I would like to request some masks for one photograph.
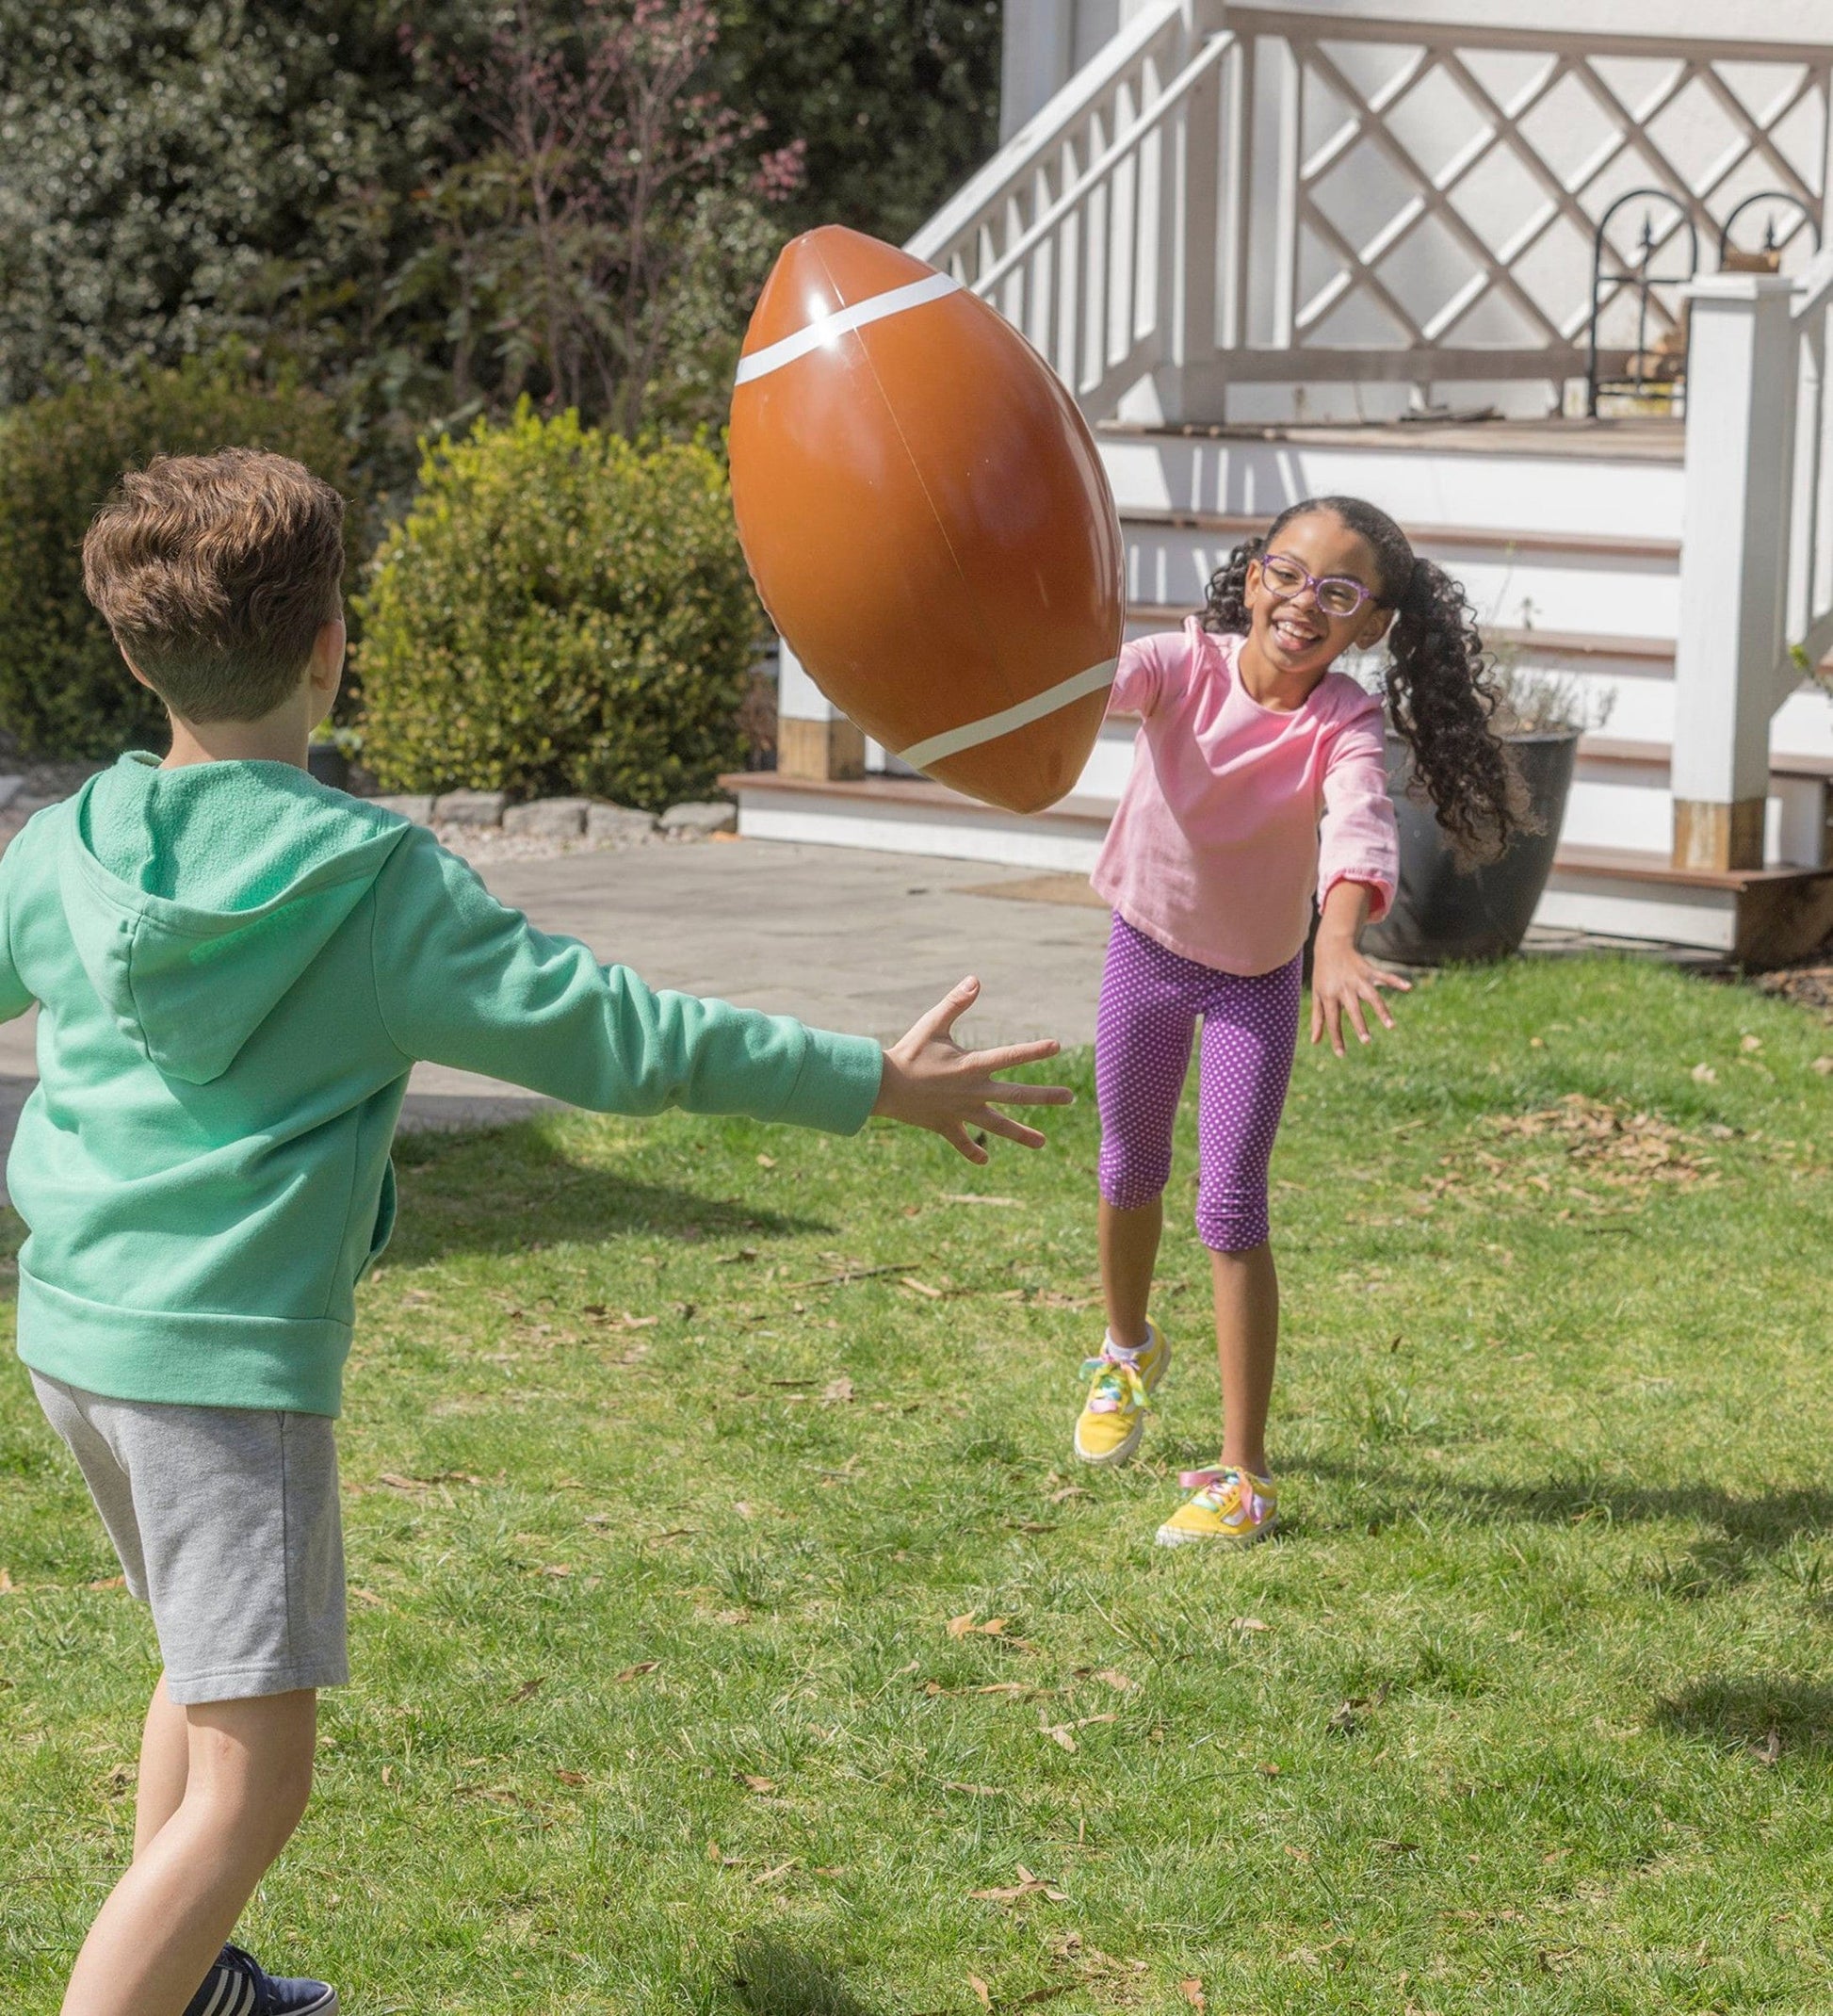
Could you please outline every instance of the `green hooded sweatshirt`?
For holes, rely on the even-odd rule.
[[[219,762],[164,771],[151,756],[133,755],[27,824],[0,857],[0,1019],[39,1004],[39,1084],[24,1107],[7,1171],[12,1201],[31,1232],[20,1258],[18,1351],[29,1366],[81,1389],[122,1399],[335,1414],[353,1323],[355,1284],[389,1238],[396,1206],[390,1146],[412,1064],[423,1059],[480,1072],[591,1110],[646,1114],[671,1105],[852,1132],[862,1127],[877,1096],[883,1059],[877,1044],[679,993],[657,993],[576,941],[541,934],[419,827],[276,762]]]

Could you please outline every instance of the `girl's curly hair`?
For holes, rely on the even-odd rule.
[[[1416,787],[1429,799],[1458,856],[1471,862],[1496,858],[1518,833],[1535,830],[1517,767],[1493,723],[1503,697],[1462,587],[1433,562],[1416,556],[1401,528],[1382,511],[1361,499],[1334,496],[1300,501],[1277,515],[1264,536],[1239,545],[1209,583],[1203,623],[1212,632],[1245,634],[1252,626],[1245,597],[1246,570],[1293,521],[1314,512],[1328,512],[1366,542],[1375,556],[1380,603],[1394,611],[1384,690],[1388,721],[1412,750]]]

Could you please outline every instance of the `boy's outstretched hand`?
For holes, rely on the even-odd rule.
[[[1060,1044],[1047,1039],[981,1051],[963,1051],[952,1039],[952,1024],[977,1000],[981,984],[971,976],[961,982],[896,1044],[885,1050],[882,1081],[874,1114],[938,1133],[969,1161],[983,1165],[989,1159],[986,1148],[971,1138],[969,1128],[995,1133],[1033,1149],[1046,1145],[1044,1134],[997,1111],[996,1104],[1066,1105],[1075,1097],[1067,1087],[1001,1082],[996,1073],[1057,1055]]]

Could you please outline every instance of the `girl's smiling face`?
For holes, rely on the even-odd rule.
[[[1328,512],[1315,510],[1282,527],[1265,558],[1286,558],[1320,583],[1331,578],[1354,582],[1368,593],[1358,608],[1346,615],[1334,615],[1320,607],[1318,589],[1301,583],[1294,593],[1277,589],[1267,579],[1262,559],[1249,562],[1243,597],[1252,622],[1246,647],[1259,662],[1249,670],[1261,674],[1270,691],[1283,694],[1297,687],[1307,693],[1343,650],[1371,647],[1385,633],[1393,613],[1377,599],[1384,592],[1374,552],[1367,541]]]

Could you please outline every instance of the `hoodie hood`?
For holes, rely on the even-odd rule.
[[[59,884],[67,922],[84,970],[121,1031],[162,1074],[191,1084],[208,1084],[227,1071],[249,1040],[359,904],[411,826],[404,819],[320,785],[291,764],[221,761],[165,771],[154,756],[136,752],[86,784],[73,806],[75,843],[61,855]]]

